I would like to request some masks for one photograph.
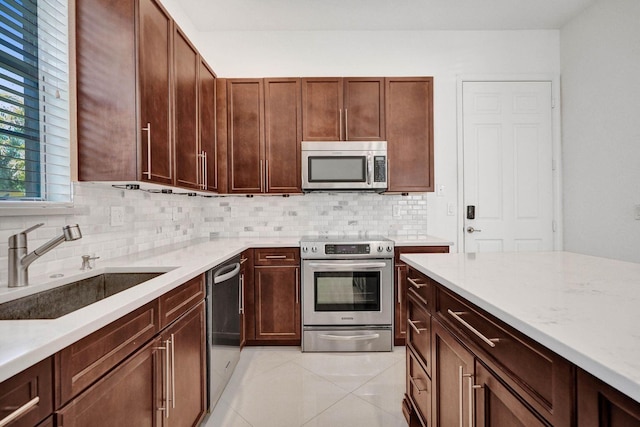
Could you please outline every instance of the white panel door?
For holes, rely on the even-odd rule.
[[[551,82],[463,82],[462,101],[463,107],[464,225],[464,242],[465,252],[529,251],[553,250],[554,243],[553,234],[552,109]],[[468,210],[469,205],[475,207],[475,218],[471,219]]]

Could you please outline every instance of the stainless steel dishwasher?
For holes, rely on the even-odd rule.
[[[231,376],[240,356],[240,313],[242,309],[242,298],[240,286],[240,255],[207,272],[207,291],[206,295],[207,319],[208,379],[209,388],[208,399],[208,411],[212,411]]]

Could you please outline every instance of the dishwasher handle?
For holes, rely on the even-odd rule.
[[[218,284],[226,281],[238,275],[240,271],[240,263],[234,263],[219,270],[214,273],[213,278],[214,284]]]

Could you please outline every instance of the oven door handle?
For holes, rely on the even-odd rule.
[[[387,266],[387,264],[383,262],[374,262],[352,263],[320,263],[312,262],[308,264],[310,268],[318,268],[334,270],[341,270],[361,268],[364,269],[378,269],[383,268]]]
[[[322,339],[336,341],[358,341],[376,339],[380,338],[380,334],[375,333],[373,334],[361,335],[345,336],[325,334],[319,334],[318,337]]]

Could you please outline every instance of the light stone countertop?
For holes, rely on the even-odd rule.
[[[627,395],[640,403],[640,264],[625,262],[566,252],[520,252],[522,253],[410,254],[400,256],[403,261],[566,359]]]
[[[46,320],[0,320],[0,382],[5,380],[158,297],[248,248],[271,247],[299,247],[300,236],[291,237],[235,238],[202,239],[159,248],[111,260],[97,260],[97,269],[81,272],[75,262],[72,268],[59,270],[63,278],[53,279],[48,275],[30,277],[30,286],[20,288],[0,287],[0,303],[50,289],[78,280],[104,273],[115,272],[167,272],[155,278],[100,301],[56,319]],[[430,246],[451,245],[451,242],[425,235],[419,239],[395,242],[397,246]]]

